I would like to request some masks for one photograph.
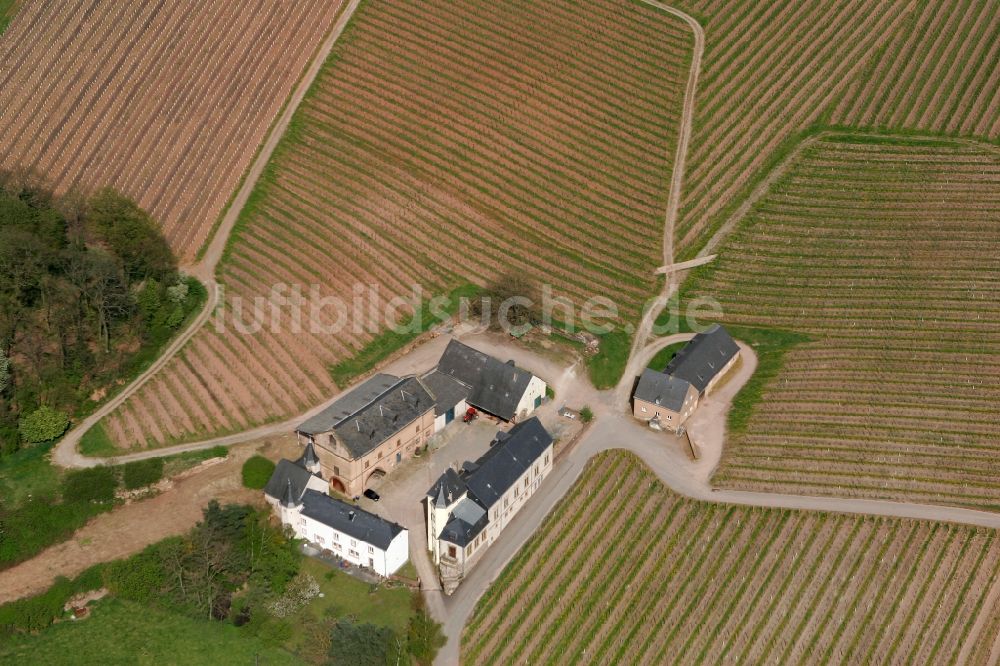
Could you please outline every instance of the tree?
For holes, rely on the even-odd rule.
[[[11,375],[10,370],[10,362],[4,350],[0,348],[0,395],[7,389],[10,384]]]
[[[161,279],[176,270],[175,262],[169,247],[151,217],[131,200],[110,188],[102,188],[89,199],[87,213],[89,229],[96,239],[104,243],[122,260],[126,273],[130,280],[138,281],[150,277]]]
[[[509,328],[522,327],[539,321],[541,317],[541,300],[536,285],[522,274],[514,273],[507,273],[502,275],[485,288],[481,297],[473,300],[471,304],[471,314],[493,329],[505,330]]]
[[[584,406],[580,411],[581,422],[588,423],[593,419],[594,415],[592,410],[589,406]]]
[[[383,666],[406,662],[402,659],[400,642],[391,629],[369,623],[357,624],[346,619],[341,619],[334,624],[331,632],[330,663],[361,666]]]
[[[423,597],[418,590],[413,597],[414,614],[410,618],[407,634],[407,650],[421,666],[431,666],[440,648],[446,644],[446,638],[442,630],[441,624],[434,621],[427,612]]]
[[[273,473],[275,468],[275,464],[263,456],[255,455],[248,459],[244,464],[242,470],[242,475],[243,485],[248,488],[259,490],[264,488]]]
[[[23,439],[30,443],[39,443],[51,441],[61,436],[69,426],[69,417],[64,413],[43,405],[29,415],[22,417],[19,423],[19,431]]]

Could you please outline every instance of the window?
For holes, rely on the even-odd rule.
[[[666,415],[666,420],[668,421],[672,420],[672,415]]]
[[[641,411],[644,413],[648,411],[647,410],[645,406],[641,407]]]
[[[399,447],[401,443],[401,438],[398,438],[397,441],[397,447]]]
[[[536,464],[534,468],[534,474],[537,476],[539,473],[539,466]]]
[[[514,494],[515,498],[519,497],[520,492],[520,488],[516,486],[515,486],[514,490]]]
[[[370,465],[370,463],[369,461],[365,461],[365,469],[368,469]]]
[[[449,557],[454,558],[457,556],[457,551],[455,546],[453,545],[449,545],[448,548],[448,553]]]
[[[357,545],[357,544],[356,540],[352,539],[350,540],[350,544],[352,547],[356,547]]]
[[[526,475],[524,479],[524,487],[527,488],[529,484],[529,477]]]
[[[300,521],[300,525],[305,526],[306,524],[306,520],[305,518],[301,518]]]
[[[382,459],[383,455],[383,453],[384,452],[380,451],[378,453],[378,459]]]
[[[340,476],[340,471],[338,466],[334,466],[334,475],[336,476]]]
[[[330,445],[334,445],[335,443],[335,438],[333,434],[330,434],[329,437],[329,443]]]
[[[504,499],[504,508],[506,509],[509,505],[509,500],[506,496]]]
[[[549,463],[550,458],[548,454],[547,453],[544,459],[544,464],[547,466]]]
[[[349,550],[349,555],[352,557],[357,558],[359,557],[359,553],[357,551],[353,550]]]
[[[339,542],[339,533],[336,533],[336,531],[333,535],[333,541],[337,542],[338,540]]]
[[[370,545],[368,547],[368,552],[370,553],[374,553],[374,547]]]
[[[340,552],[342,549],[341,545],[338,543],[334,543],[333,546],[334,550]]]
[[[471,554],[472,550],[472,546],[470,545],[466,547],[466,556],[472,555]]]
[[[315,540],[318,544],[323,545],[325,545],[325,539],[321,536],[317,534],[318,535],[313,535],[315,536]]]

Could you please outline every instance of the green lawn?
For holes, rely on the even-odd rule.
[[[667,365],[678,351],[688,344],[687,342],[679,342],[667,346],[659,351],[651,360],[647,366],[659,372],[663,372]]]
[[[267,647],[254,637],[229,624],[196,620],[130,602],[107,599],[91,606],[92,615],[85,620],[74,622],[61,622],[38,634],[6,637],[0,645],[0,663],[97,665],[120,664],[208,664],[214,666],[221,664],[258,664],[262,665],[303,663],[281,648]]]
[[[630,335],[620,328],[616,328],[600,337],[600,344],[598,353],[588,359],[587,365],[591,381],[596,388],[601,390],[613,388],[621,378],[628,360],[632,341]]]
[[[405,635],[412,611],[410,590],[402,587],[391,589],[379,586],[373,593],[370,585],[358,580],[311,557],[305,557],[302,562],[301,571],[313,575],[320,585],[324,597],[314,599],[302,612],[308,612],[318,619],[328,615],[336,617],[352,616],[359,623],[367,622],[389,627],[401,635]]]
[[[5,506],[12,507],[19,505],[29,496],[52,496],[57,492],[61,475],[49,461],[47,455],[53,444],[48,444],[26,448],[0,458],[0,500]]]

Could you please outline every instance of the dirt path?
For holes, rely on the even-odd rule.
[[[673,264],[673,241],[675,225],[678,215],[689,143],[692,132],[696,93],[705,43],[704,31],[698,22],[686,13],[655,0],[641,0],[646,4],[681,18],[692,30],[694,37],[691,65],[685,91],[676,151],[673,164],[663,231],[663,265],[668,266]],[[676,272],[670,272],[660,293],[646,310],[634,333],[630,357],[622,381],[634,376],[642,366],[635,362],[636,353],[645,347],[656,318],[667,304],[677,287]]]
[[[80,439],[92,427],[116,409],[162,369],[177,353],[209,320],[219,303],[219,286],[215,281],[215,271],[237,220],[280,140],[289,126],[291,120],[361,0],[349,0],[292,94],[278,119],[274,124],[214,235],[202,259],[196,265],[184,267],[186,272],[200,279],[207,286],[208,296],[203,310],[187,329],[182,332],[150,367],[118,394],[73,428],[54,449],[52,459],[55,464],[65,467],[87,467],[101,464],[101,460],[82,456],[77,449]]]
[[[51,585],[56,576],[73,577],[92,565],[125,557],[167,537],[185,533],[201,519],[203,509],[213,497],[223,502],[259,502],[262,498],[261,493],[243,488],[240,483],[240,467],[257,447],[249,446],[233,450],[225,461],[192,469],[175,480],[170,488],[153,498],[132,503],[96,517],[75,533],[70,540],[52,546],[33,558],[0,573],[0,603],[42,592]]]

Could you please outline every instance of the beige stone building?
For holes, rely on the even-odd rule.
[[[705,332],[695,335],[690,342],[675,355],[662,373],[647,368],[640,377],[633,394],[633,416],[647,422],[652,428],[678,431],[697,407],[699,400],[708,395],[739,359],[740,351],[738,346],[726,330],[718,324],[713,324]]]
[[[500,432],[487,452],[476,461],[465,463],[461,470],[447,469],[428,492],[425,502],[428,550],[437,566],[445,593],[450,594],[539,487],[552,468],[554,454],[552,438],[537,418],[533,417],[516,425],[507,432]]]
[[[313,445],[323,478],[328,481],[330,490],[351,496],[359,495],[424,447],[435,430],[435,399],[419,379],[413,376],[401,378],[386,374],[377,374],[297,428],[298,441],[304,446]]]

